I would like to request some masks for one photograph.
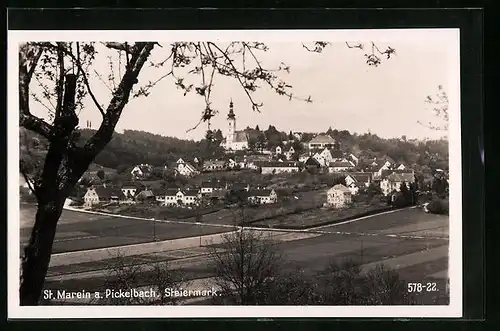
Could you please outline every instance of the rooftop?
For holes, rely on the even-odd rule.
[[[313,140],[309,141],[309,144],[334,144],[336,141],[331,136],[323,134],[321,134],[311,139]]]

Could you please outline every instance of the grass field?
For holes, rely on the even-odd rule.
[[[304,239],[284,242],[280,244],[284,254],[284,270],[292,271],[298,267],[310,273],[322,270],[326,265],[350,259],[360,263],[366,271],[378,264],[383,263],[399,271],[401,278],[408,282],[415,282],[436,280],[436,275],[446,275],[448,268],[448,243],[447,236],[449,223],[447,217],[425,213],[417,209],[396,211],[392,213],[370,217],[361,221],[322,228],[323,234]],[[172,268],[181,268],[186,279],[199,279],[213,276],[207,265],[208,260],[202,247],[187,250],[171,251],[128,257],[126,263],[137,264],[149,263],[153,261],[168,261]],[[103,286],[106,276],[75,279],[49,280],[46,286],[53,289],[76,289],[80,288],[97,289]],[[49,275],[69,275],[76,272],[104,269],[114,261],[110,258],[106,260],[57,267],[49,270]],[[438,280],[442,285],[445,281],[440,276]],[[419,237],[411,238],[412,234]],[[438,234],[442,238],[435,238]]]
[[[226,227],[204,227],[193,224],[174,224],[155,222],[151,220],[130,219],[118,217],[90,214],[64,210],[59,221],[53,248],[53,253],[83,250],[149,242],[210,234],[228,231]],[[29,239],[36,210],[34,206],[23,205],[21,209],[20,231],[21,247],[25,245]]]

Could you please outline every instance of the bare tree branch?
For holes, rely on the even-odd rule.
[[[28,44],[20,45],[19,58],[19,95],[20,111],[19,116],[20,126],[38,133],[48,139],[51,139],[53,127],[41,119],[31,114],[29,104],[29,87],[34,71],[43,51],[42,49],[37,49],[34,55],[32,54]]]
[[[261,104],[260,105],[255,102],[245,86],[245,85],[241,79],[237,69],[234,65],[233,62],[226,53],[222,50],[215,44],[212,42],[207,42],[207,43],[210,49],[210,45],[214,46],[216,49],[220,51],[227,60],[230,65],[235,72],[236,74],[235,76],[245,92],[247,96],[252,104],[252,109],[256,111],[260,112],[259,106],[260,108]]]
[[[82,66],[81,62],[79,58],[79,52],[78,57],[73,54],[71,50],[68,50],[61,42],[56,45],[46,42],[42,43],[36,43],[42,46],[52,48],[54,48],[59,51],[61,51],[72,59],[73,63],[77,64],[78,71],[78,75],[81,75],[88,92],[92,99],[94,103],[102,115],[104,116],[104,111],[102,106],[100,105],[92,91],[87,77],[86,72]],[[79,48],[79,44],[77,41],[77,51]]]

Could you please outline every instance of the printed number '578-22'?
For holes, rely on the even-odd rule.
[[[436,283],[434,282],[431,282],[427,283],[408,283],[407,286],[407,291],[410,293],[431,292],[438,292],[439,290]]]

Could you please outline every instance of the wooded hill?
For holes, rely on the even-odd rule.
[[[174,162],[179,158],[189,160],[197,157],[201,159],[216,158],[222,158],[224,154],[222,149],[219,145],[222,139],[222,134],[219,130],[201,141],[185,140],[173,137],[168,137],[142,131],[126,130],[122,133],[115,133],[112,140],[96,158],[95,163],[105,167],[116,169],[120,168],[124,169],[138,164],[145,163],[160,166]],[[428,141],[408,141],[404,139],[384,139],[372,134],[352,134],[345,130],[341,131],[330,129],[323,133],[328,134],[340,142],[340,149],[346,153],[352,153],[363,159],[388,156],[397,162],[424,167],[448,169],[448,141],[443,139]],[[26,164],[42,162],[45,154],[46,144],[43,138],[21,128],[20,133],[20,150],[22,159],[29,160]],[[280,132],[272,125],[267,130],[253,129],[247,128],[251,140],[259,141],[268,148],[273,148],[284,143],[292,138],[291,133]],[[77,140],[77,144],[83,144],[96,130],[83,129],[79,131],[80,136]],[[314,135],[313,133],[304,133],[300,140],[295,140],[294,145],[300,145],[299,142],[307,143]]]

